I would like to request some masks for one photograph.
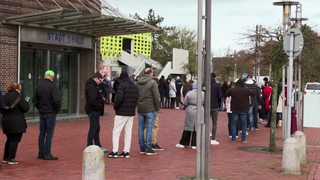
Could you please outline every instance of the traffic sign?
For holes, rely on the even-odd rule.
[[[302,51],[304,42],[302,33],[299,29],[295,28],[291,28],[293,29],[289,29],[285,34],[283,42],[283,47],[285,52],[289,57],[290,55],[290,38],[292,34],[293,36],[293,54],[293,58],[297,57],[301,52]]]

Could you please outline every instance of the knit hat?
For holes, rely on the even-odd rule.
[[[54,76],[55,74],[52,70],[48,70],[45,72],[45,76]]]

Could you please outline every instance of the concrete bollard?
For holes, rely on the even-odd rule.
[[[82,180],[105,180],[105,161],[104,154],[100,147],[95,145],[90,145],[83,151],[83,155],[82,174]]]
[[[287,174],[295,174],[299,175],[301,174],[300,169],[300,162],[298,154],[297,146],[297,142],[299,142],[295,139],[290,137],[286,139],[283,146],[283,152],[282,169],[282,173]]]
[[[306,138],[303,132],[299,131],[296,131],[293,136],[293,138],[294,138],[298,141],[297,143],[298,153],[300,161],[300,163],[304,163],[308,162],[306,160]]]

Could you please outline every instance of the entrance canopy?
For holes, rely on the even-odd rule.
[[[142,22],[139,22],[135,20],[118,16],[105,15],[97,14],[93,14],[70,9],[64,9],[60,8],[36,13],[12,16],[2,20],[2,24],[17,25],[31,27],[50,29],[78,33],[82,34],[96,37],[105,36],[110,36],[130,34],[147,33],[156,31],[158,28]]]

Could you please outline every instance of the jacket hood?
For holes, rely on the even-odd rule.
[[[140,76],[138,82],[138,84],[143,85],[152,80],[153,80],[152,77],[148,76],[150,75],[144,74]]]

